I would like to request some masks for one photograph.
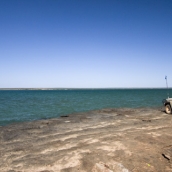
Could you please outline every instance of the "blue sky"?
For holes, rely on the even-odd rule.
[[[172,88],[172,4],[172,0],[101,0],[12,0],[0,0],[0,88],[33,87],[78,88],[108,88],[131,87],[165,87],[165,75],[168,75],[168,85]]]

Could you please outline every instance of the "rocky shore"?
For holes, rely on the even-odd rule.
[[[82,113],[68,115],[60,118],[21,123],[0,127],[0,171],[3,172],[82,172],[172,172],[172,115],[165,114],[162,109],[147,109],[106,109]]]

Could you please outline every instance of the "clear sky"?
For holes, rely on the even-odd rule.
[[[79,88],[102,88],[137,87],[166,87],[165,76],[168,75],[168,85],[172,88],[172,0],[0,0],[0,88],[32,87]]]

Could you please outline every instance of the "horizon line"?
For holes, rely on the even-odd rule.
[[[91,87],[93,88],[87,87],[82,87],[84,88],[78,87],[15,87],[9,88],[10,87],[6,88],[0,88],[0,90],[65,90],[80,89],[172,89],[172,87],[167,87],[169,88],[163,87]]]

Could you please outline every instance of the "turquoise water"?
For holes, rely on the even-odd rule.
[[[41,119],[59,117],[59,116],[77,112],[81,112],[105,108],[116,108],[127,107],[131,108],[146,107],[158,107],[162,106],[162,99],[167,97],[167,89],[91,89],[85,90],[77,89],[75,90],[0,90],[0,126],[5,125],[16,122],[29,121]],[[169,94],[172,95],[172,89],[169,89]]]

